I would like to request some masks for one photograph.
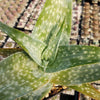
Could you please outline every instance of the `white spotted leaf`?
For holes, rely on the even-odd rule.
[[[100,100],[100,92],[98,90],[97,92],[97,88],[96,90],[91,84],[80,84],[82,85],[71,86],[69,87],[76,90],[92,98],[96,100]]]
[[[20,53],[16,53],[8,57],[1,61],[0,62],[0,100],[13,100],[18,97],[25,95],[28,93],[29,93],[38,89],[48,83],[50,77],[49,75],[44,73],[41,69],[39,69],[37,64],[28,56],[24,53],[22,52],[18,52]]]
[[[24,96],[17,99],[15,100],[42,100],[43,97],[51,90],[52,86],[53,85],[49,83],[47,84],[42,87],[41,87],[35,91],[33,91],[29,93]]]
[[[77,46],[73,45],[68,45],[70,46],[61,46],[59,47],[57,56],[53,64],[49,65],[48,66],[46,70],[46,72],[55,72],[67,69],[72,67],[84,65],[97,63],[100,62],[100,49],[99,47],[89,46],[81,46],[75,45]]]
[[[39,40],[44,42],[44,40],[45,42],[50,32],[54,26],[58,23],[58,27],[57,28],[55,32],[52,34],[56,34],[56,32],[58,32],[60,28],[63,21],[64,20],[64,26],[62,30],[62,33],[60,45],[65,45],[69,43],[70,34],[71,30],[72,12],[72,0],[46,0],[45,4],[41,13],[38,19],[32,34],[32,37],[35,38],[39,39]],[[59,22],[60,19],[60,23],[57,22]],[[65,20],[63,19],[65,18]]]
[[[100,80],[100,63],[93,63],[95,64],[90,64],[78,66],[73,67],[62,71],[53,73],[53,78],[52,76],[51,82],[55,83],[56,84],[68,86],[76,85],[86,83],[88,83]]]
[[[42,42],[36,39],[32,39],[31,37],[24,33],[16,29],[10,27],[0,22],[0,29],[5,33],[10,36],[14,41],[15,39],[15,43],[16,42],[28,53],[35,62],[42,66],[41,58],[41,54],[43,50],[45,47],[45,43]]]
[[[64,19],[61,25],[60,29],[58,28],[58,24],[59,22],[55,25],[55,27],[53,27],[53,29],[50,31],[50,34],[48,35],[47,40],[45,42],[48,45],[45,47],[43,54],[42,54],[42,60],[43,60],[43,62],[45,63],[46,60],[50,64],[53,63],[54,60],[58,51],[58,48],[60,43],[60,40],[61,40],[61,34],[62,34],[63,25],[64,25]],[[59,30],[58,30],[59,29]]]

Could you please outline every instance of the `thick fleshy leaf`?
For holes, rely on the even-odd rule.
[[[40,89],[33,91],[35,92],[31,92],[20,98],[16,99],[17,100],[42,100],[43,97],[49,92],[52,87],[52,84],[49,83],[45,85],[44,86],[39,88]]]
[[[94,99],[99,100],[100,100],[100,92],[95,89],[91,84],[81,84],[83,85],[71,86],[69,87],[73,89],[74,89],[88,96],[89,96]]]
[[[72,17],[71,19],[72,13],[72,0],[46,0],[44,7],[38,19],[34,29],[33,32],[32,37],[35,38],[36,38],[42,41],[46,41],[47,38],[53,27],[58,23],[57,32],[58,32],[62,24],[63,20],[64,20],[64,26],[62,32],[61,45],[63,45],[68,44],[70,35],[71,27],[71,21]],[[65,18],[65,20],[63,19]],[[59,21],[60,19],[60,23]],[[55,32],[54,33],[55,35]]]
[[[20,52],[21,53],[17,53],[10,56],[0,62],[0,100],[13,100],[17,97],[22,96],[26,94],[32,92],[30,91],[34,91],[44,85],[48,83],[50,76],[46,74],[40,69],[39,69],[37,64],[31,59],[30,58],[30,57],[25,54]]]
[[[51,82],[55,83],[56,84],[68,86],[81,84],[86,83],[87,83],[95,81],[100,80],[100,63],[96,63],[92,64],[88,64],[86,65],[73,67],[62,71],[53,73],[53,78],[52,76]]]
[[[22,49],[18,48],[19,49],[15,48],[17,49],[13,48],[6,48],[8,49],[4,48],[0,48],[0,55],[2,55],[4,57],[10,56],[12,54],[17,52],[24,51]]]
[[[48,35],[47,40],[45,42],[47,44],[46,48],[44,49],[43,55],[42,55],[42,60],[44,61],[44,64],[46,60],[47,62],[49,62],[50,64],[53,63],[54,60],[58,51],[59,44],[61,39],[61,33],[62,33],[63,25],[64,25],[64,21],[62,22],[62,25],[60,29],[58,28],[58,24],[59,22],[55,25],[55,27],[53,27],[53,29],[51,30],[50,34]],[[59,30],[58,30],[59,29]]]
[[[76,45],[78,46],[72,45],[68,45],[70,46],[60,46],[58,52],[57,56],[53,64],[49,65],[46,70],[46,72],[54,72],[66,69],[72,67],[83,65],[88,64],[96,63],[100,62],[100,49],[99,47],[89,46],[80,46]]]
[[[44,48],[45,48],[45,44],[39,41],[40,40],[32,39],[31,37],[24,33],[16,29],[10,27],[0,22],[0,29],[5,33],[10,36],[14,41],[15,39],[15,43],[16,42],[29,54],[34,61],[40,65],[42,65],[41,58],[41,54]]]

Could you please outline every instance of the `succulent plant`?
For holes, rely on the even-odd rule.
[[[94,45],[99,46],[100,35],[99,34],[99,25],[100,27],[99,22],[99,3],[98,2],[100,1],[96,0],[92,0],[92,2],[91,3],[87,1],[85,2],[84,3],[82,14],[82,25],[81,26],[82,28],[81,35],[82,40],[83,38],[84,44],[89,45]]]
[[[4,23],[11,26],[14,26],[17,21],[17,20],[22,12],[23,12],[26,5],[28,1],[29,0],[17,0],[19,1],[15,0],[0,0],[0,19],[2,22],[6,22]]]
[[[55,84],[60,85],[67,86],[78,91],[87,95],[97,100],[99,100],[100,98],[100,94],[96,89],[92,87],[91,82],[95,81],[100,80],[100,48],[98,47],[91,46],[87,46],[69,45],[69,40],[71,31],[72,9],[72,0],[47,0],[39,17],[33,31],[32,35],[30,36],[16,29],[10,27],[0,22],[0,29],[5,33],[8,35],[22,47],[22,49],[0,49],[0,55],[4,55],[8,57],[0,61],[0,79],[1,77],[0,86],[0,100],[29,100],[31,99],[36,100],[40,100],[48,93],[54,83]]]

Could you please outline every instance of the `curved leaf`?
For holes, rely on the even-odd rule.
[[[71,23],[72,17],[71,19],[72,13],[72,0],[46,0],[44,7],[38,19],[34,29],[33,32],[32,37],[35,38],[36,38],[42,41],[45,41],[49,38],[47,38],[51,31],[54,26],[55,28],[55,26],[58,22],[58,26],[55,32],[54,33],[55,35],[57,31],[58,32],[60,28],[63,21],[64,20],[64,26],[62,32],[61,45],[65,45],[68,44],[70,36],[71,28]],[[65,18],[65,20],[63,19]],[[60,23],[59,21],[60,19]]]
[[[83,85],[71,86],[69,87],[73,89],[74,89],[88,96],[89,96],[94,99],[99,100],[100,100],[100,92],[95,89],[91,84],[81,84]]]
[[[53,64],[49,65],[48,66],[46,70],[46,72],[55,72],[63,70],[68,68],[82,65],[91,64],[97,63],[100,62],[100,49],[99,47],[89,46],[80,46],[76,45],[78,46],[72,45],[68,45],[70,46],[61,46],[59,47],[57,56]]]
[[[53,86],[49,83],[45,85],[37,90],[33,92],[31,92],[24,96],[20,98],[16,99],[17,100],[40,100],[49,92],[52,87]]]
[[[14,41],[15,39],[15,43],[16,42],[29,54],[34,61],[37,61],[35,62],[42,66],[41,58],[41,54],[46,45],[38,40],[34,39],[31,38],[31,37],[24,33],[16,29],[10,27],[0,22],[0,29],[5,33],[10,36]]]
[[[0,100],[13,100],[18,97],[21,96],[22,96],[35,90],[39,88],[48,83],[50,77],[49,75],[44,73],[41,69],[39,69],[37,64],[25,54],[20,52],[21,53],[17,53],[10,56],[0,62]]]

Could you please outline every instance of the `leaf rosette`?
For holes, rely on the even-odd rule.
[[[10,27],[0,22],[0,29],[8,35],[23,48],[20,50],[9,49],[9,50],[4,49],[0,49],[0,55],[9,56],[1,61],[0,62],[0,75],[1,79],[0,84],[0,100],[13,100],[17,98],[17,100],[28,100],[33,99],[40,100],[48,93],[52,86],[52,84],[62,85],[67,86],[85,94],[97,100],[99,100],[100,96],[100,93],[90,85],[91,82],[99,80],[100,76],[100,49],[99,47],[87,46],[83,46],[69,45],[69,41],[71,29],[72,4],[72,0],[47,0],[41,13],[38,19],[33,32],[31,36],[29,36],[18,30]],[[96,94],[97,95],[92,95],[92,94]]]

